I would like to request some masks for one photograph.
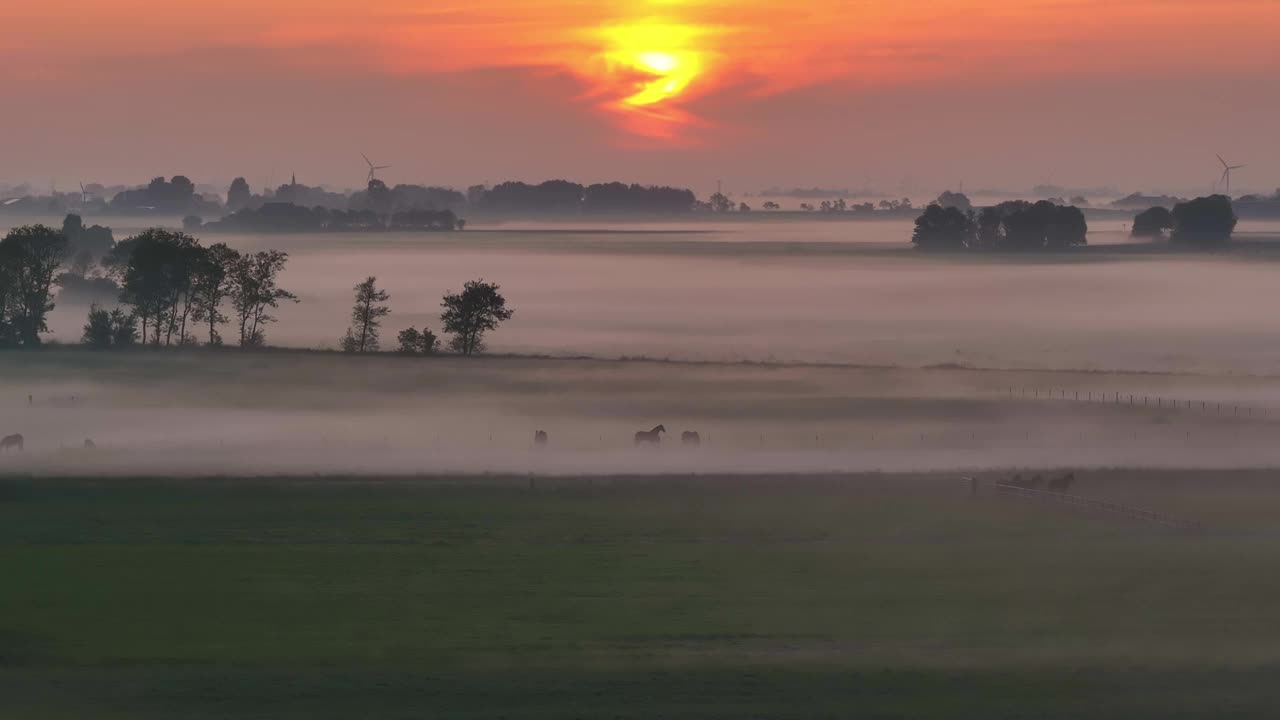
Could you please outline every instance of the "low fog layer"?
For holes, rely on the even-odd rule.
[[[721,360],[766,360],[920,366],[949,362],[986,367],[1280,373],[1280,340],[1267,298],[1275,292],[1275,260],[1254,255],[1196,256],[1090,253],[1068,259],[1047,257],[947,258],[906,252],[910,223],[759,222],[656,233],[467,232],[454,235],[206,237],[246,248],[279,248],[292,255],[280,285],[299,294],[302,303],[283,307],[267,333],[270,344],[308,348],[335,347],[347,326],[353,285],[371,274],[392,294],[385,338],[408,326],[439,328],[439,296],[478,276],[501,284],[517,316],[490,339],[493,352]],[[62,302],[49,319],[57,340],[78,341],[86,307]],[[1127,239],[1118,227],[1100,223],[1090,238],[1094,245]],[[1278,229],[1258,226],[1241,235]]]
[[[738,473],[1126,466],[1179,467],[1255,467],[1280,465],[1280,379],[1112,374],[730,366],[569,360],[366,358],[298,353],[102,353],[56,351],[0,357],[0,434],[23,433],[27,451],[0,456],[0,471],[45,474],[362,474],[537,473],[541,474]],[[632,435],[662,423],[670,432],[661,448],[636,450]],[[679,434],[688,429],[702,434],[702,448],[682,448]],[[534,449],[535,429],[550,433],[550,447]]]

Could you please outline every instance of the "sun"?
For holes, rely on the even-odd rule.
[[[600,34],[605,47],[602,52],[604,92],[609,95],[615,108],[657,112],[689,95],[705,77],[708,68],[709,51],[697,47],[704,34],[695,26],[658,23],[638,23],[604,28]],[[680,114],[672,111],[672,118]]]

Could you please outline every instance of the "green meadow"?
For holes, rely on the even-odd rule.
[[[984,495],[974,499],[955,476],[574,478],[288,479],[6,479],[0,488],[0,718],[736,718],[740,717],[1073,718],[1274,717],[1280,710],[1280,582],[1275,517],[1280,495],[1270,473],[1095,472],[1079,479],[1087,493],[1194,517],[1206,528],[1189,532]]]

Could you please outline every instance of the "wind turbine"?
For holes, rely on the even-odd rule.
[[[382,170],[388,169],[392,166],[388,165],[377,166],[363,153],[361,153],[362,157],[368,165],[369,169],[367,181],[369,183],[376,179],[376,172]]]
[[[1232,171],[1247,167],[1247,165],[1230,165],[1223,159],[1221,155],[1216,155],[1224,169],[1223,174],[1220,181],[1225,181],[1225,191],[1229,198],[1230,195],[1230,189],[1231,175]]]

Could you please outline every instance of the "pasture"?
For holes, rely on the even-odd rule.
[[[1110,718],[1273,717],[1280,709],[1279,577],[1275,574],[1280,487],[1274,472],[1080,472],[1074,492],[1192,517],[1206,526],[1196,533],[994,497],[971,499],[956,475],[538,478],[498,477],[251,479],[6,479],[0,482],[0,715],[8,718],[412,718],[421,717],[624,718],[851,717]]]

